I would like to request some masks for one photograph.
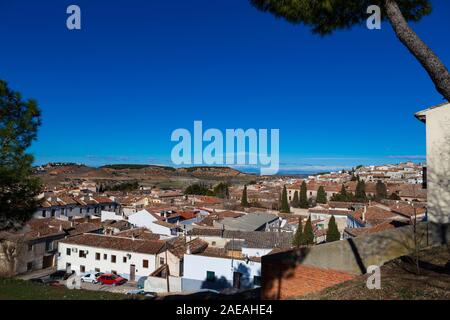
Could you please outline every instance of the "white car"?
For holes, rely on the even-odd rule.
[[[81,281],[84,282],[94,283],[92,284],[98,283],[97,278],[102,275],[102,273],[86,273],[81,277]]]

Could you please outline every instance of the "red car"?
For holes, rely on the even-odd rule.
[[[97,282],[98,282],[104,285],[114,285],[112,286],[119,285],[124,284],[128,280],[124,278],[116,275],[114,274],[103,274],[97,278]]]

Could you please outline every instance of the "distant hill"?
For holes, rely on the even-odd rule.
[[[194,182],[202,181],[213,183],[220,181],[226,181],[232,183],[247,183],[255,179],[255,175],[244,173],[238,170],[227,167],[208,166],[181,168],[175,168],[167,166],[134,164],[122,164],[106,165],[99,168],[72,164],[54,166],[50,165],[40,166],[44,169],[36,170],[36,175],[40,177],[46,185],[50,186],[69,185],[74,185],[84,181],[93,181],[98,183],[113,184],[129,181],[138,181],[141,185],[148,186],[170,187],[175,188],[179,187],[182,188]]]

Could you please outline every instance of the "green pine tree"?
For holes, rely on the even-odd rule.
[[[427,72],[439,93],[448,101],[450,101],[450,73],[447,68],[437,55],[424,42],[414,31],[412,27],[408,22],[418,22],[433,11],[433,1],[429,0],[374,0],[370,1],[354,0],[287,0],[283,1],[269,0],[249,0],[256,8],[264,12],[268,12],[279,18],[283,18],[292,24],[306,26],[315,34],[324,36],[343,29],[347,30],[366,23],[368,15],[365,13],[369,4],[378,5],[383,15],[383,19],[389,22],[392,27],[397,38],[420,63]]]
[[[241,201],[241,205],[244,207],[248,207],[249,205],[247,197],[247,187],[245,184],[243,191]]]
[[[290,213],[290,208],[288,200],[286,186],[283,187],[282,195],[281,208],[280,212],[286,213]]]
[[[306,223],[303,231],[303,235],[302,244],[305,245],[313,245],[314,243],[314,234],[311,220],[311,216],[310,215]]]
[[[305,181],[303,181],[301,185],[300,191],[299,206],[301,208],[305,208],[305,209],[309,207],[309,205],[307,195],[307,186]]]
[[[327,203],[327,195],[323,186],[321,186],[318,188],[316,202],[319,203],[323,204]]]
[[[294,194],[293,199],[291,203],[291,206],[295,208],[298,208],[299,206],[299,200],[298,191],[295,191]]]
[[[40,202],[37,197],[41,190],[41,183],[39,179],[33,176],[33,156],[26,152],[36,138],[38,129],[41,123],[40,118],[40,111],[36,101],[32,100],[23,100],[20,93],[10,89],[5,81],[0,80],[0,230],[15,228],[19,228],[29,220],[35,212]]]
[[[298,247],[299,247],[302,245],[303,237],[303,233],[302,218],[299,218],[298,226],[296,232],[294,236],[293,242],[293,246]]]
[[[334,215],[333,214],[329,221],[328,226],[328,228],[326,236],[326,242],[331,242],[340,240],[340,233],[337,226]]]
[[[359,180],[357,184],[355,194],[355,198],[358,202],[359,201],[363,202],[367,200],[367,197],[365,191],[365,183],[363,180]]]

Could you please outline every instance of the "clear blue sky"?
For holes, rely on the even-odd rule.
[[[396,38],[390,26],[385,22],[380,31],[370,31],[363,26],[322,38],[311,34],[305,27],[292,25],[256,10],[245,0],[196,0],[192,1],[138,0],[79,0],[65,1],[5,0],[0,2],[0,28],[2,36],[0,55],[0,77],[8,81],[11,87],[22,92],[24,96],[36,98],[43,112],[43,121],[38,140],[32,148],[37,164],[52,161],[73,161],[96,165],[107,163],[168,163],[173,144],[169,136],[175,128],[192,128],[194,120],[202,120],[206,128],[280,128],[281,165],[292,170],[327,169],[373,163],[396,162],[407,159],[421,160],[425,154],[425,127],[412,116],[416,111],[442,102],[427,74]],[[434,13],[412,27],[446,64],[450,65],[449,19],[450,5],[448,1],[434,0]],[[82,31],[66,30],[66,9],[69,4],[78,4],[82,11]]]

